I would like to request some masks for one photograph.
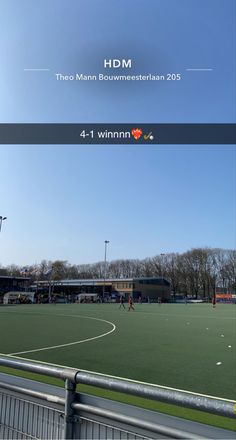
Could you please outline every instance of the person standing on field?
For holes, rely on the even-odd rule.
[[[124,299],[123,295],[120,295],[120,303],[119,310],[123,305],[123,307],[125,310]]]
[[[128,307],[128,311],[132,310],[130,309],[135,310],[133,306],[133,299],[130,294],[128,302],[129,306]]]

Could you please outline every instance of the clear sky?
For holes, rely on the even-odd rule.
[[[167,252],[182,252],[193,247],[204,246],[230,248],[235,248],[235,148],[228,146],[101,146],[5,146],[0,148],[0,173],[1,177],[0,196],[1,215],[9,217],[3,224],[0,240],[0,263],[5,264],[15,263],[23,265],[38,262],[42,259],[66,259],[71,263],[85,263],[98,261],[104,259],[104,239],[110,240],[108,251],[108,259],[131,258],[141,258]]]
[[[235,28],[235,0],[20,0],[0,0],[0,122],[107,122],[122,123],[199,122],[203,123],[236,122],[235,98],[236,47]],[[86,146],[0,146],[0,215],[7,216],[0,235],[0,264],[30,264],[46,259],[66,259],[71,263],[84,263],[102,260],[104,255],[104,239],[110,240],[107,259],[130,258],[141,258],[167,252],[181,252],[196,246],[235,248],[235,146]],[[183,79],[178,82],[57,82],[55,73],[73,74],[78,73],[93,74],[104,73],[103,58],[129,58],[133,60],[132,74],[157,74],[180,73]],[[25,69],[48,69],[43,71],[30,71]],[[202,71],[193,71],[187,69],[209,69]]]
[[[235,67],[236,63],[235,8],[235,0],[51,0],[0,0],[0,54],[1,58],[0,81],[0,121],[5,122],[182,122],[235,122]],[[182,74],[182,81],[176,82],[79,82],[56,82],[55,73],[61,72],[67,74],[78,72],[93,74],[103,71],[103,59],[114,58],[130,58],[134,61],[131,73],[152,73],[157,74],[178,73]],[[23,70],[30,68],[46,68],[50,71],[31,72]],[[190,68],[210,68],[212,71],[186,71]]]

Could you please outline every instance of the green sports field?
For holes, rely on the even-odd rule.
[[[135,304],[135,311],[129,312],[120,308],[118,304],[78,304],[22,305],[0,307],[0,354],[9,354],[32,360],[36,360],[128,378],[229,399],[235,399],[235,386],[236,382],[235,363],[236,358],[235,343],[235,315],[236,309],[234,305],[218,305],[214,310],[210,304]]]

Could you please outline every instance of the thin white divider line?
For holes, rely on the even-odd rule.
[[[50,69],[46,68],[24,68],[24,71],[50,71]]]
[[[94,374],[104,377],[108,377],[114,379],[120,379],[129,382],[145,385],[149,385],[157,388],[161,388],[174,391],[179,391],[188,394],[215,399],[216,399],[232,403],[236,403],[236,401],[220,397],[202,394],[191,391],[165,386],[163,385],[150,383],[136,380],[107,374],[82,369],[78,368],[78,373],[81,372],[87,373]],[[78,367],[71,367],[59,364],[51,363],[43,361],[27,358],[16,356],[9,354],[0,353],[0,356],[2,356],[19,359],[19,360],[28,361],[34,363],[40,363],[45,365],[59,367],[73,370],[77,368]]]
[[[100,335],[82,340],[69,343],[46,347],[30,350],[12,353],[8,354],[8,356],[12,356],[22,354],[24,354],[36,352],[49,350],[57,348],[65,347],[73,345],[75,345],[94,340],[104,337],[110,334],[116,330],[116,328],[115,324],[109,321],[103,319],[85,316],[79,315],[70,315],[58,314],[53,316],[58,316],[73,317],[77,318],[77,317],[81,318],[97,320],[98,321],[105,322],[112,326],[112,329],[109,331]]]
[[[186,71],[213,71],[213,68],[187,68]]]

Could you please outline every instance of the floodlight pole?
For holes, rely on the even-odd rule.
[[[213,296],[214,304],[216,304],[216,293],[217,285],[216,287],[217,283],[217,276],[215,276],[214,283],[214,287]]]
[[[7,217],[0,216],[0,231],[1,233],[2,223],[3,221],[7,219]]]
[[[110,242],[107,240],[104,241],[105,246],[105,250],[104,263],[104,276],[103,291],[103,299],[104,301],[105,294],[105,290],[106,274],[106,264],[107,248],[107,244]]]
[[[161,276],[163,280],[163,263],[161,266]],[[162,256],[160,257],[163,257],[167,254],[164,253],[159,254]],[[163,260],[163,259],[162,258],[162,260]]]
[[[164,259],[163,258],[166,254],[164,253],[159,254],[161,255],[162,259],[161,270],[161,276],[163,285],[162,289],[163,287],[162,293],[163,291],[163,298],[164,296],[164,288],[163,275],[164,271],[163,270],[163,263]]]

